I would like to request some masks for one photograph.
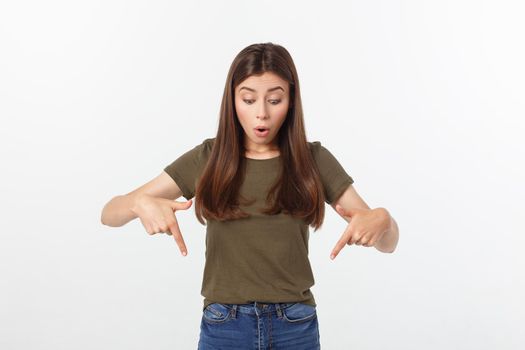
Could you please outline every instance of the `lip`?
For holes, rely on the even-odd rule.
[[[254,129],[254,130],[261,129],[269,130],[269,127],[268,126],[260,125],[261,126],[256,126]]]
[[[254,129],[254,133],[257,137],[266,138],[268,135],[269,137],[269,129],[265,129],[265,131],[261,132],[256,129]]]

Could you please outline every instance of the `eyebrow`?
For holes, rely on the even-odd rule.
[[[266,91],[269,92],[274,91],[280,89],[284,92],[284,89],[280,86],[275,86],[277,87],[270,88]],[[239,93],[242,89],[250,90],[248,91],[256,92],[256,90],[245,86],[244,86],[239,89]]]

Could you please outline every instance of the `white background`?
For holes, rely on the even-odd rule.
[[[157,176],[168,163],[215,133],[226,74],[235,55],[249,44],[270,41],[287,47],[299,72],[308,141],[318,140],[334,154],[355,181],[354,187],[371,207],[386,207],[399,224],[401,238],[394,254],[384,254],[373,248],[347,245],[333,262],[328,256],[347,225],[328,205],[323,228],[310,236],[310,256],[316,283],[314,287],[323,349],[523,349],[525,342],[524,232],[523,228],[525,103],[524,5],[517,1],[399,1],[379,0],[332,2],[276,1],[5,1],[0,4],[0,154],[1,158],[0,349],[196,349],[203,301],[200,291],[204,257],[205,228],[195,219],[194,208],[176,214],[190,254],[183,258],[174,240],[168,235],[148,235],[138,219],[116,229],[100,224],[102,206],[114,196],[126,193]]]

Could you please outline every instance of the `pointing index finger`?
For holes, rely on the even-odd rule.
[[[177,221],[174,221],[169,227],[173,237],[178,245],[180,250],[181,250],[182,255],[186,256],[187,254],[187,249]]]
[[[347,228],[344,232],[341,237],[336,244],[331,253],[330,258],[333,260],[339,253],[347,244],[351,235],[349,227],[347,227]]]

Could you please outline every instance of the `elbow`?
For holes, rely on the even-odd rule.
[[[100,216],[100,223],[105,226],[109,226],[107,222],[104,214],[104,210],[102,210],[102,212]]]
[[[399,233],[397,229],[392,233],[395,237],[389,237],[388,241],[382,242],[377,242],[374,246],[377,250],[383,253],[387,253],[391,254],[395,251],[399,241]]]
[[[106,203],[101,212],[100,217],[100,223],[105,226],[113,227],[110,222],[111,220],[108,221],[108,216],[111,214],[107,211],[109,211],[109,204],[112,202],[110,201],[107,203]]]
[[[112,220],[110,217],[107,216],[110,214],[105,213],[107,214],[102,213],[100,219],[101,224],[105,226],[112,227],[117,227],[121,226],[115,221],[115,219]]]
[[[120,227],[124,225],[136,216],[129,210],[130,203],[128,195],[120,195],[113,198],[108,202],[106,203],[101,212],[100,216],[100,220],[101,224],[106,226],[113,227]]]
[[[376,246],[375,247],[379,252],[388,254],[392,254],[395,250],[395,248],[388,250],[383,249]]]

